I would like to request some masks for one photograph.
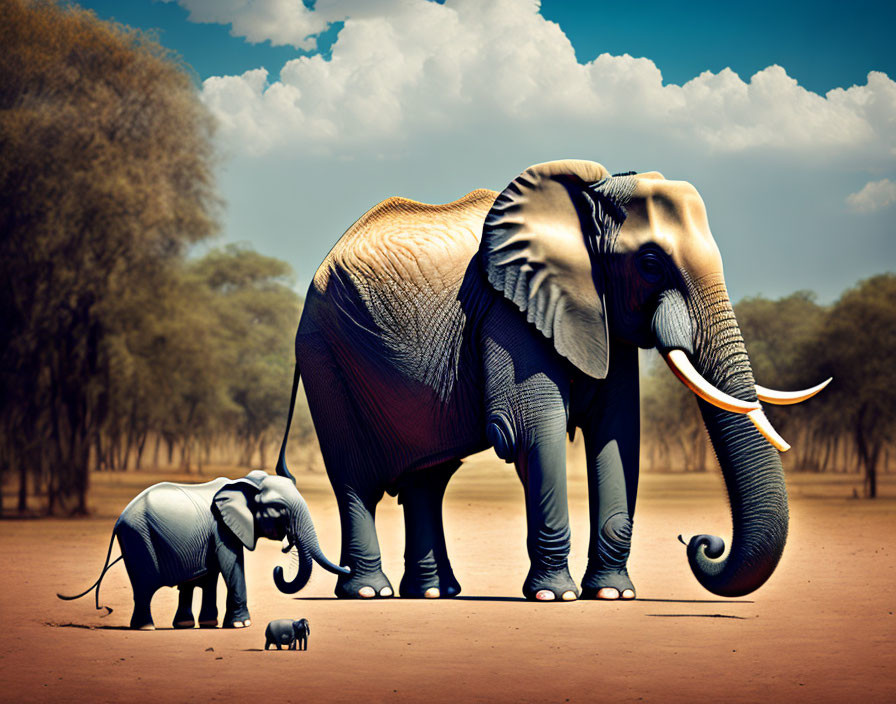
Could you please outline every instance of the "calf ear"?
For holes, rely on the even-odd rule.
[[[528,321],[553,342],[555,349],[583,372],[594,378],[605,378],[609,360],[609,339],[604,298],[586,238],[593,235],[585,230],[572,195],[608,177],[607,169],[594,162],[567,160],[536,165],[526,170],[498,196],[485,220],[480,249],[488,279],[492,285],[524,312]],[[594,228],[589,221],[585,227]]]
[[[253,550],[257,541],[254,516],[250,507],[250,501],[254,502],[259,490],[259,486],[250,480],[243,478],[229,482],[215,494],[213,502],[221,518],[227,527],[249,550]]]

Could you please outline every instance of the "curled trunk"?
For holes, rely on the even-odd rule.
[[[321,550],[314,526],[311,520],[309,511],[303,499],[299,497],[298,503],[294,510],[294,523],[288,537],[290,542],[294,545],[298,558],[298,570],[296,576],[288,582],[284,577],[282,566],[275,567],[273,575],[275,584],[282,593],[295,594],[306,585],[311,575],[314,560],[325,569],[336,574],[349,574],[349,569],[337,565],[328,560]]]
[[[687,552],[690,565],[697,580],[712,593],[728,597],[742,596],[756,590],[771,576],[781,556],[788,534],[788,506],[783,470],[778,452],[759,432],[746,415],[726,411],[699,400],[702,415],[725,479],[731,508],[733,528],[730,550],[723,558],[725,543],[721,538],[711,535],[696,535],[689,541]],[[749,360],[722,278],[706,280],[693,289],[688,307],[694,332],[692,355],[695,367],[716,388],[739,399],[756,401],[755,385]]]

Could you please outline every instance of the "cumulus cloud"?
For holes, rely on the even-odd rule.
[[[211,77],[202,84],[202,98],[219,120],[221,145],[231,158],[222,172],[222,189],[229,204],[225,233],[289,260],[306,282],[340,233],[371,205],[393,194],[431,202],[449,201],[476,187],[503,188],[518,172],[538,161],[570,157],[599,160],[613,170],[654,170],[695,183],[707,203],[713,230],[725,260],[728,284],[733,296],[761,293],[775,295],[809,287],[829,298],[896,257],[896,245],[885,213],[857,216],[884,201],[888,186],[861,189],[845,209],[842,195],[856,189],[856,173],[875,180],[896,172],[896,83],[883,73],[870,72],[865,83],[819,95],[804,89],[779,66],[769,66],[746,80],[730,70],[702,73],[682,85],[664,84],[660,70],[650,59],[605,54],[582,64],[559,26],[541,16],[537,0],[446,0],[444,5],[426,0],[318,0],[311,10],[297,0],[178,0],[199,20],[230,24],[235,35],[310,48],[316,35],[332,22],[345,21],[328,60],[316,54],[234,76]]]
[[[286,63],[276,81],[253,70],[243,75],[208,78],[203,87],[203,98],[221,121],[225,138],[240,149],[257,155],[275,149],[353,150],[378,141],[400,142],[449,129],[473,128],[483,123],[534,128],[560,123],[585,132],[618,128],[641,129],[661,138],[684,141],[705,152],[737,152],[758,148],[813,153],[859,149],[868,154],[891,152],[896,141],[896,84],[882,73],[870,73],[866,85],[834,90],[823,97],[803,88],[779,66],[770,66],[745,81],[729,69],[701,74],[683,85],[664,85],[660,71],[651,60],[604,54],[582,65],[559,26],[542,18],[532,0],[449,0],[443,6],[426,0],[386,0],[370,3],[319,0],[313,12],[299,3],[274,0],[247,5],[241,1],[179,0],[182,4],[219,22],[231,18],[235,29],[249,36],[246,17],[250,11],[259,31],[271,37],[311,31],[337,18],[347,18],[329,61],[319,56],[301,57]],[[281,5],[289,5],[278,22],[272,19]]]
[[[869,182],[860,190],[847,196],[846,202],[855,213],[870,213],[884,209],[896,203],[896,183],[887,178],[881,180]]]
[[[194,22],[231,25],[231,33],[236,36],[244,37],[253,43],[268,41],[273,45],[289,45],[306,50],[316,49],[316,36],[326,30],[333,22],[345,20],[349,16],[358,19],[385,15],[400,8],[411,0],[319,0],[311,10],[300,0],[161,0],[165,2],[176,2],[190,12],[188,19]]]

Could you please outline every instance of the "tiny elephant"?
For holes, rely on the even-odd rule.
[[[310,631],[310,626],[307,619],[303,618],[298,620],[282,619],[271,621],[267,626],[265,633],[266,640],[264,649],[268,650],[270,645],[275,645],[279,651],[282,646],[288,646],[288,650],[295,650],[298,642],[298,650],[307,650],[308,638]]]
[[[287,583],[279,566],[274,571],[274,581],[282,592],[295,593],[308,582],[313,560],[332,573],[348,573],[347,569],[334,564],[323,555],[305,502],[292,480],[255,470],[244,477],[233,480],[221,477],[202,484],[179,484],[164,482],[149,487],[130,502],[115,524],[104,567],[99,578],[90,588],[75,596],[56,595],[63,599],[78,599],[96,588],[96,605],[99,610],[99,588],[104,575],[113,564],[123,559],[133,589],[134,609],[130,624],[133,629],[154,630],[150,604],[154,593],[162,586],[179,586],[179,603],[173,624],[175,628],[193,628],[192,599],[194,586],[202,586],[203,596],[199,619],[200,627],[217,627],[216,588],[219,574],[223,575],[227,588],[224,627],[242,628],[250,625],[243,560],[243,546],[253,551],[260,536],[273,540],[289,539],[284,553],[295,547],[299,561],[298,575]],[[113,541],[117,535],[122,556],[109,564]]]

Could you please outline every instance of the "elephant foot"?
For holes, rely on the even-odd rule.
[[[198,624],[200,628],[216,628],[218,625],[218,613],[216,605],[212,605],[212,607],[201,609],[198,618]]]
[[[435,575],[426,577],[407,571],[403,577],[399,589],[399,593],[402,598],[424,598],[428,599],[443,598],[452,598],[460,593],[461,588],[451,571],[447,570]]]
[[[338,580],[334,593],[339,598],[367,599],[392,597],[394,593],[390,582],[381,570],[362,573],[353,573],[344,580]]]
[[[582,582],[582,598],[593,600],[634,600],[636,596],[635,589],[625,567],[619,569],[588,572]]]
[[[189,629],[194,628],[195,623],[193,615],[191,611],[178,609],[178,610],[175,614],[172,625],[176,629]]]
[[[578,597],[579,591],[572,579],[566,566],[559,568],[547,568],[532,566],[523,586],[523,594],[528,600],[543,601],[575,601]]]
[[[225,628],[245,628],[251,626],[251,620],[247,611],[243,611],[235,614],[225,614],[223,626]]]
[[[150,616],[142,612],[133,614],[129,625],[130,629],[135,630],[151,631],[155,629],[154,622]]]

